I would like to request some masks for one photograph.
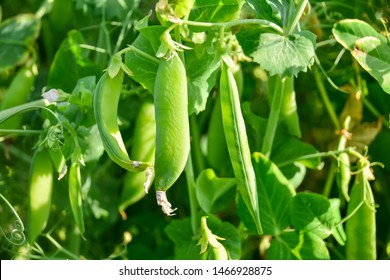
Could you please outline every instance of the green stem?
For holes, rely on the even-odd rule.
[[[190,207],[191,217],[190,216],[191,222],[191,226],[193,234],[195,237],[197,235],[198,227],[197,217],[198,205],[196,197],[195,188],[195,179],[193,169],[191,153],[189,153],[188,159],[185,168],[186,177],[189,196]]]
[[[80,258],[71,252],[67,250],[62,246],[53,238],[48,234],[43,235],[61,252],[65,254],[71,258],[72,259],[76,260],[80,259]]]
[[[323,152],[312,154],[306,155],[296,158],[295,159],[286,161],[279,164],[278,163],[278,167],[283,167],[293,163],[296,161],[306,160],[310,159],[328,157],[333,157],[338,155],[339,154],[343,153],[356,154],[352,151],[356,150],[352,147],[349,147],[343,150],[338,150]]]
[[[294,18],[286,29],[286,34],[289,35],[295,32],[295,30],[303,13],[305,8],[308,3],[308,0],[301,0],[299,4],[298,3],[297,11]]]
[[[31,130],[13,129],[0,129],[0,135],[5,134],[11,134],[24,135],[35,134],[39,134],[43,132],[42,130]]]
[[[275,81],[275,86],[273,95],[272,100],[270,115],[268,120],[262,148],[262,153],[268,157],[270,157],[274,140],[275,134],[277,127],[283,99],[284,85],[285,79],[278,77],[276,83]]]
[[[128,30],[128,24],[130,23],[130,19],[133,12],[133,10],[129,10],[129,11],[126,16],[124,21],[122,23],[122,27],[116,43],[116,45],[114,49],[114,54],[117,53],[125,37],[126,33]]]
[[[318,90],[324,103],[326,109],[334,125],[336,130],[340,130],[341,128],[337,115],[331,103],[329,98],[319,71],[317,67],[313,67],[313,71]]]
[[[219,27],[223,26],[227,29],[238,25],[247,25],[251,24],[256,25],[266,26],[271,28],[278,32],[278,33],[283,34],[284,32],[282,28],[274,23],[266,20],[260,19],[239,19],[241,20],[237,20],[226,22],[217,22],[213,23],[209,22],[198,22],[186,20],[182,20],[181,23],[186,24],[191,26],[204,27]]]
[[[194,115],[190,116],[191,139],[191,150],[193,151],[192,156],[194,156],[196,173],[200,172],[201,170],[205,169],[205,165],[200,145],[201,141],[200,137],[199,128],[196,117],[197,116]]]
[[[387,128],[390,128],[390,122],[385,119],[381,114],[372,104],[363,94],[362,97],[362,101],[364,105],[374,116],[378,118],[382,118],[383,123],[384,123]]]
[[[132,51],[141,56],[142,56],[147,59],[157,64],[159,64],[160,60],[157,58],[153,56],[152,56],[145,52],[133,46],[129,46],[125,48],[118,52],[118,55],[121,55],[126,52],[131,51]]]
[[[333,159],[330,166],[323,191],[323,195],[329,198],[332,188],[335,176],[336,164],[337,161]]]

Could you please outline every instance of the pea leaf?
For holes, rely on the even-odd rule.
[[[329,253],[325,243],[321,238],[314,234],[302,232],[298,233],[294,231],[295,232],[285,232],[280,235],[276,237],[272,240],[271,245],[267,253],[267,259],[274,260],[326,260],[330,259]]]
[[[207,213],[216,213],[222,210],[228,206],[233,201],[235,192],[236,180],[233,178],[218,178],[215,173],[213,169],[206,169],[201,172],[198,177],[196,181],[196,194],[200,207]]]
[[[256,50],[249,55],[264,69],[270,72],[270,76],[277,74],[283,77],[288,76],[297,76],[299,72],[303,71],[306,72],[308,67],[309,67],[314,63],[314,59],[316,44],[316,36],[312,33],[308,31],[301,31],[289,35],[285,35],[270,33],[264,33],[260,34],[259,43]]]
[[[290,208],[295,191],[289,182],[275,164],[263,155],[259,153],[254,153],[252,159],[256,177],[258,197],[260,213],[260,217],[262,224],[264,234],[273,235],[278,235],[291,224],[290,217]],[[251,219],[249,212],[245,208],[242,201],[239,198],[238,203],[238,209],[239,215],[250,232],[256,232],[255,226]]]
[[[131,46],[135,48],[140,51],[132,51],[126,52],[125,59],[125,63],[127,67],[132,73],[131,78],[140,84],[150,92],[153,93],[154,89],[155,78],[158,67],[158,63],[141,54],[144,53],[154,58],[157,51],[160,45],[160,35],[164,32],[165,28],[161,26],[150,26],[139,29],[140,33],[135,40]]]
[[[332,30],[333,36],[334,34],[336,40],[345,48],[353,52],[354,48],[355,42],[359,39],[369,36],[375,37],[381,41],[381,42],[386,44],[386,38],[376,31],[372,26],[365,22],[361,20],[355,19],[345,19],[338,22],[333,26]]]
[[[198,260],[203,257],[200,255],[201,247],[197,245],[198,240],[194,239],[191,227],[191,222],[189,218],[187,218],[180,220],[174,220],[165,228],[165,232],[170,240],[174,241],[175,258],[182,260]],[[239,259],[241,255],[241,247],[240,236],[237,229],[229,223],[223,222],[217,218],[211,215],[208,215],[207,224],[209,229],[216,235],[226,240],[220,241],[228,252],[231,259]]]
[[[55,56],[49,72],[48,81],[48,86],[54,88],[60,88],[66,92],[71,92],[80,78],[88,76],[99,76],[102,69],[95,64],[89,59],[90,51],[80,46],[86,43],[83,36],[80,32],[74,30],[69,32],[67,38],[62,43]]]
[[[205,109],[209,93],[215,84],[216,79],[216,75],[219,69],[220,63],[220,56],[213,52],[209,52],[208,49],[210,46],[211,42],[206,42],[203,44],[190,44],[189,47],[193,48],[185,53],[185,64],[188,82],[188,91],[189,115],[193,113],[197,114]]]
[[[355,49],[351,52],[354,57],[365,70],[379,82],[384,91],[390,94],[390,46],[385,43],[374,37],[365,37],[360,39],[355,42]]]
[[[196,0],[195,4],[192,9],[189,15],[189,20],[193,21],[202,22],[225,22],[233,20],[239,18],[241,8],[244,2],[243,0]],[[204,29],[197,27],[191,27],[192,30],[201,31]]]
[[[166,226],[165,231],[169,239],[173,241],[175,245],[173,250],[175,251],[174,255],[176,259],[185,260],[200,260],[201,258],[200,253],[199,255],[200,249],[198,245],[197,246],[197,241],[192,238],[191,222],[189,218],[179,220],[175,220],[171,221],[169,225]]]
[[[209,215],[207,220],[207,224],[210,230],[216,235],[225,239],[222,241],[220,241],[228,252],[230,259],[236,260],[240,258],[241,254],[241,242],[240,235],[237,229],[231,224],[227,222],[224,222],[214,216]]]
[[[25,62],[30,57],[30,51],[33,47],[35,41],[39,35],[41,25],[40,20],[31,14],[22,14],[6,20],[0,25],[0,70],[2,71],[10,69]]]
[[[310,232],[324,239],[333,234],[339,243],[343,244],[345,240],[345,234],[342,227],[335,228],[335,225],[342,219],[339,210],[340,202],[337,200],[329,200],[324,196],[313,193],[299,193],[294,198],[292,205],[292,221],[295,228],[306,232]]]

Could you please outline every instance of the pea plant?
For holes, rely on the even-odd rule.
[[[341,1],[275,0],[186,0],[172,1],[100,0],[27,1],[24,12],[15,9],[14,1],[4,1],[0,10],[0,164],[0,256],[7,259],[280,259],[288,260],[329,259],[389,259],[390,235],[389,155],[387,147],[390,140],[390,36],[388,30],[389,5],[384,1],[357,1],[353,8]]]

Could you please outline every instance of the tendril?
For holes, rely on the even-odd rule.
[[[6,240],[12,244],[13,245],[19,246],[25,243],[26,238],[25,237],[24,230],[24,226],[22,221],[17,213],[13,207],[4,196],[0,194],[0,205],[2,209],[4,207],[9,209],[15,220],[7,225],[5,230],[1,224],[0,225],[0,230],[3,234]]]

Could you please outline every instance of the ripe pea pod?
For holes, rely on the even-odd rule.
[[[20,69],[16,75],[13,79],[5,94],[3,101],[1,102],[0,111],[19,105],[24,104],[28,98],[35,81],[36,75],[36,69],[35,64],[31,66],[26,66]],[[12,116],[12,117],[0,124],[0,129],[16,129],[20,126],[22,119],[21,115]]]
[[[44,149],[42,150],[36,150],[32,162],[30,173],[29,205],[27,235],[27,240],[29,244],[33,244],[36,239],[45,228],[49,217],[51,204],[53,180],[53,169],[48,150]]]
[[[105,150],[110,158],[112,160],[124,169],[135,172],[143,171],[148,168],[153,168],[152,163],[148,162],[134,161],[130,159],[125,146],[117,123],[117,117],[118,105],[122,87],[123,77],[123,70],[120,69],[114,77],[110,77],[108,73],[104,73],[98,83],[94,98],[94,112],[97,125]]]
[[[231,162],[241,196],[253,219],[256,225],[258,233],[261,234],[262,230],[260,219],[256,181],[255,174],[251,161],[251,155],[248,142],[244,120],[241,111],[238,89],[234,77],[225,60],[222,60],[222,70],[220,80],[220,96],[223,126]]]
[[[154,99],[156,123],[156,143],[155,166],[155,179],[157,203],[162,207],[163,212],[167,215],[172,215],[175,210],[171,206],[166,197],[166,192],[178,178],[184,169],[189,154],[190,146],[190,138],[188,112],[187,80],[186,76],[185,67],[176,52],[168,59],[163,59],[158,66],[154,91]]]
[[[156,138],[156,125],[154,108],[154,104],[150,101],[146,101],[142,106],[136,120],[134,131],[134,139],[130,154],[134,158],[139,159],[143,161],[150,162],[154,161]],[[145,180],[145,176],[148,177],[147,173],[148,169],[146,171],[134,173],[135,172],[128,172],[125,177],[124,183],[121,195],[120,203],[118,209],[121,213],[129,206],[140,200],[144,196],[153,180],[153,175],[146,183],[145,190],[141,187]]]
[[[81,183],[80,164],[79,162],[75,162],[71,164],[69,174],[68,189],[71,208],[78,228],[82,236],[84,235],[85,229],[83,215],[82,203],[81,190]]]
[[[347,216],[352,215],[346,222],[346,233],[347,237],[346,248],[346,256],[348,260],[376,260],[376,239],[375,202],[369,181],[369,179],[372,179],[372,174],[369,168],[369,165],[366,159],[361,159],[358,164],[360,171],[356,176],[355,181],[352,187],[347,212]]]

